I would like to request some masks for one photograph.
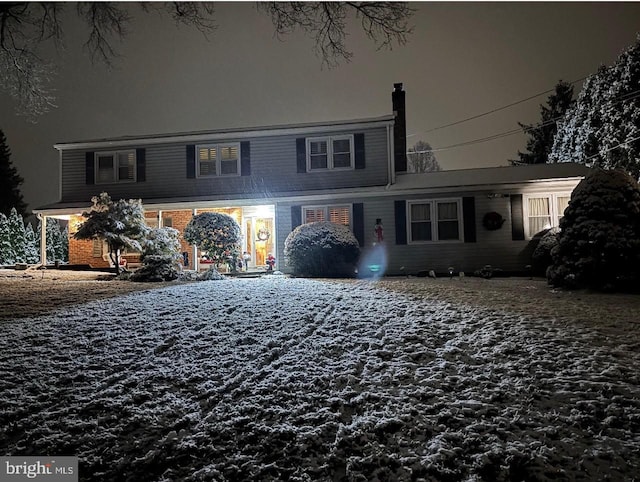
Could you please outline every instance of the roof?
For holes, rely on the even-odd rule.
[[[393,123],[395,118],[392,114],[378,117],[356,119],[327,121],[308,123],[236,128],[169,133],[135,135],[55,143],[53,147],[60,150],[117,145],[152,144],[171,142],[193,142],[224,137],[241,138],[293,134],[305,131],[326,131],[334,129],[340,130],[344,128],[358,128]]]
[[[505,166],[485,168],[476,168],[456,170],[448,170],[425,173],[408,173],[396,174],[396,183],[391,186],[390,190],[397,191],[417,189],[456,188],[465,188],[511,184],[518,184],[556,180],[563,180],[569,178],[581,178],[587,175],[591,170],[583,164],[571,163],[558,163],[554,164],[541,164],[514,166]]]
[[[310,191],[276,192],[271,198],[257,193],[243,193],[233,196],[226,195],[210,196],[195,196],[155,199],[142,199],[143,203],[153,209],[176,209],[176,204],[180,204],[183,208],[210,207],[226,204],[245,205],[292,201],[302,201],[306,198],[317,200],[331,200],[343,197],[373,197],[389,195],[401,195],[428,190],[435,192],[492,189],[543,182],[575,180],[580,179],[587,175],[592,170],[582,164],[570,163],[508,166],[485,168],[478,168],[420,173],[397,174],[395,184],[388,186],[381,186]],[[88,209],[91,204],[88,200],[84,202],[60,202],[40,207],[33,211],[48,214],[71,214]]]

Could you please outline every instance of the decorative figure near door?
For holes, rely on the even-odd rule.
[[[381,220],[381,218],[376,218],[376,223],[374,227],[375,238],[377,243],[382,243],[383,241],[383,237],[384,233],[383,232],[383,228]]]
[[[273,272],[274,264],[275,266],[276,258],[270,253],[269,252],[267,259],[266,258],[267,270],[269,272]]]
[[[244,251],[242,256],[244,271],[248,271],[248,266],[250,259],[251,261],[251,256],[248,252]]]

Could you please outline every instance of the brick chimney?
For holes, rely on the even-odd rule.
[[[394,160],[395,172],[407,172],[407,158],[406,154],[407,150],[406,135],[406,118],[405,95],[402,83],[395,83],[392,95],[392,100],[393,112],[395,117],[394,132]]]

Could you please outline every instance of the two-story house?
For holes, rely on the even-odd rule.
[[[589,170],[582,165],[564,164],[474,169],[416,174],[407,172],[405,94],[402,84],[395,84],[392,94],[393,113],[377,118],[101,139],[56,144],[60,165],[60,201],[35,210],[41,218],[49,216],[68,218],[71,236],[82,220],[81,213],[90,206],[91,197],[105,191],[113,198],[141,198],[149,226],[170,226],[182,232],[193,215],[205,211],[225,212],[240,224],[243,233],[242,250],[250,254],[250,268],[263,268],[269,253],[277,257],[277,268],[287,272],[283,254],[285,237],[301,223],[325,220],[350,226],[364,251],[379,240],[380,230],[373,230],[377,223],[383,225],[383,242],[388,254],[388,274],[409,274],[424,270],[444,272],[451,266],[457,271],[472,271],[488,264],[510,271],[521,271],[528,262],[526,251],[528,241],[542,229],[557,225],[573,189]],[[69,239],[69,264],[107,267],[109,262],[102,243]],[[199,252],[182,240],[185,269],[198,269]]]

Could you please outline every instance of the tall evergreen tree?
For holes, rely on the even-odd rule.
[[[28,223],[25,229],[25,262],[30,264],[34,264],[39,262],[40,258],[39,241],[40,240],[36,238],[36,234],[34,230],[32,225]]]
[[[0,213],[0,265],[11,265],[15,263],[15,253],[11,242],[9,222],[4,213]]]
[[[621,168],[638,180],[640,176],[640,35],[635,44],[625,50],[611,67],[602,67],[586,80],[575,104],[566,114],[560,124],[550,156],[550,162],[577,162],[606,169]]]
[[[14,253],[14,263],[25,263],[25,229],[24,222],[22,217],[15,208],[12,207],[8,221],[9,225],[9,234]]]
[[[6,141],[6,137],[0,128],[0,212],[8,216],[12,208],[16,209],[23,217],[26,213],[26,204],[18,187],[25,181],[18,174],[10,159],[11,153]]]
[[[541,120],[539,124],[528,125],[520,123],[517,123],[529,137],[526,146],[527,152],[518,152],[519,159],[510,161],[512,165],[535,164],[541,164],[549,162],[549,157],[557,130],[557,124],[563,117],[569,108],[574,104],[573,93],[573,86],[567,82],[559,81],[555,88],[555,92],[548,97],[547,105],[540,105],[541,113]]]

